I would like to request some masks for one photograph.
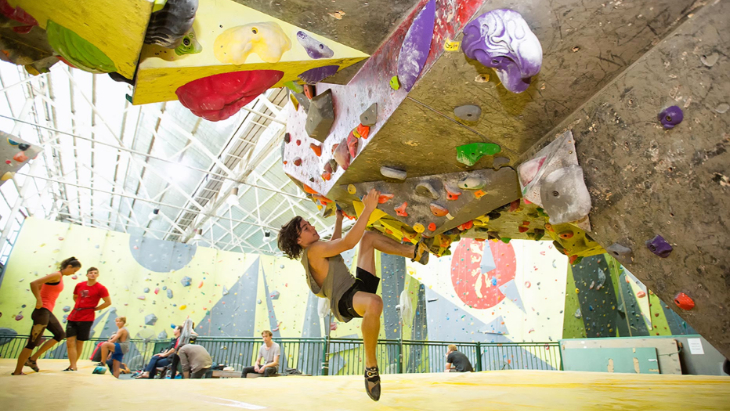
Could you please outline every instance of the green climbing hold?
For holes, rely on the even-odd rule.
[[[288,88],[290,90],[295,93],[300,93],[300,94],[304,92],[304,89],[302,85],[296,82],[292,81],[284,82],[284,86]]]
[[[194,29],[192,29],[184,35],[182,41],[179,46],[175,48],[175,52],[177,55],[194,54],[200,53],[202,51],[202,47],[198,41],[197,42],[196,35]]]
[[[500,145],[489,143],[472,143],[457,147],[457,161],[464,164],[469,167],[473,166],[483,155],[495,155],[501,151]]]
[[[393,76],[390,81],[390,86],[395,90],[399,90],[400,88],[400,84],[399,80],[397,76]]]
[[[113,61],[98,48],[90,42],[84,39],[74,32],[48,19],[46,30],[47,40],[53,49],[70,64],[82,70],[94,73],[108,73],[117,71]]]
[[[502,236],[501,241],[504,243],[508,244],[511,240],[512,239],[507,237],[503,237]]]

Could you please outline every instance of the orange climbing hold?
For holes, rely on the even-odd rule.
[[[529,229],[529,227],[524,226],[520,226],[518,229],[518,230],[520,233],[524,233],[528,231]]]
[[[319,194],[319,193],[310,187],[306,184],[303,184],[304,191],[307,193],[312,194]]]
[[[569,263],[571,264],[575,263],[578,258],[578,256],[576,255],[570,255],[569,258]]]
[[[436,229],[436,224],[432,222],[428,225],[428,229],[431,231],[435,231]]]
[[[318,200],[322,203],[325,204],[333,203],[331,202],[333,201],[323,196],[318,194],[314,194],[312,197],[313,199]]]
[[[328,181],[332,178],[331,177],[333,171],[331,166],[329,162],[327,163],[326,163],[324,167],[324,171],[321,176],[324,181]]]
[[[322,152],[322,147],[311,142],[310,147],[318,157],[321,156]]]
[[[545,229],[552,232],[554,231],[551,224],[547,223],[549,224],[545,224]]]
[[[510,207],[509,211],[512,212],[518,211],[518,210],[520,206],[520,200],[514,200],[514,201],[510,203]]]
[[[530,221],[524,220],[521,225],[524,226],[528,226],[530,225]]]
[[[680,292],[675,296],[674,301],[676,305],[680,308],[684,310],[691,310],[695,305],[694,300],[684,293]]]
[[[447,185],[444,186],[447,192],[447,199],[451,201],[459,200],[458,199],[459,197],[462,193],[458,191],[452,191]]]
[[[457,227],[460,231],[465,231],[471,229],[473,226],[473,221],[468,221],[470,222],[464,223],[462,224]]]
[[[360,124],[356,129],[357,133],[364,139],[367,139],[369,136],[370,127]]]
[[[430,209],[433,215],[439,217],[443,217],[449,214],[449,212],[446,208],[434,203],[430,203]]]
[[[383,204],[394,198],[394,195],[392,194],[381,194],[378,199],[378,203],[381,204]]]
[[[486,195],[486,192],[482,190],[477,190],[473,192],[476,199],[479,199],[485,195]]]
[[[562,239],[566,239],[564,240],[571,239],[574,235],[574,233],[570,231],[566,231],[568,232],[563,232],[559,234],[559,237]]]
[[[404,217],[408,216],[408,213],[406,212],[407,202],[405,202],[400,206],[395,208],[396,214],[399,216],[404,216]]]

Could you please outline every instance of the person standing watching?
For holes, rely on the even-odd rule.
[[[94,321],[96,311],[100,311],[110,306],[112,302],[107,288],[97,281],[99,274],[98,268],[90,267],[87,271],[87,281],[78,283],[74,290],[73,296],[75,303],[74,308],[67,319],[66,331],[68,356],[70,364],[64,371],[77,371],[77,360],[82,350],[84,341],[88,341],[90,337],[90,331]],[[104,301],[101,305],[98,305],[100,298]]]

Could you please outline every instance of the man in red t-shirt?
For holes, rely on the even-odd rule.
[[[97,268],[92,267],[87,270],[87,281],[78,283],[75,287],[73,294],[75,304],[74,308],[68,318],[66,330],[68,357],[70,361],[70,366],[63,371],[76,371],[78,357],[82,350],[83,342],[89,340],[90,336],[90,330],[95,318],[95,311],[99,311],[111,305],[111,300],[108,290],[102,284],[97,282],[99,272]],[[100,299],[104,299],[104,303],[98,305]]]

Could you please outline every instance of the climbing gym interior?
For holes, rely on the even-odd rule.
[[[278,410],[338,409],[441,410],[730,409],[730,153],[730,0],[305,0],[0,0],[0,168],[0,404],[11,410],[160,408]],[[362,331],[373,317],[346,319],[338,302],[340,285],[346,268],[354,275],[371,253],[352,246],[316,261],[288,257],[286,224],[298,215],[313,226],[322,240],[354,245],[362,238],[414,251],[413,258],[376,249],[373,268],[380,281],[373,301],[382,301],[378,338]],[[273,376],[253,368],[271,342],[279,346]],[[366,343],[375,350],[381,397],[371,395],[372,376]],[[185,345],[202,355],[188,364]],[[111,343],[109,362],[100,353]]]

